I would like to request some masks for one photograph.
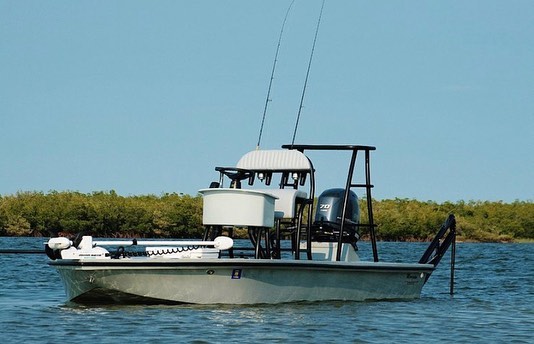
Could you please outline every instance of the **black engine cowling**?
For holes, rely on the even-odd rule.
[[[313,235],[312,240],[319,241],[338,241],[343,210],[343,205],[345,189],[339,188],[327,189],[319,196],[313,226]],[[345,229],[343,233],[343,242],[355,242],[358,238],[357,229],[360,219],[360,213],[357,196],[353,191],[349,191],[348,200],[345,215]]]

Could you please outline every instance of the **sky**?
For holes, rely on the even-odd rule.
[[[256,147],[272,66],[283,19],[291,1],[227,0],[166,1],[112,0],[78,1],[0,0],[0,196],[25,191],[71,190],[85,193],[113,190],[122,195],[177,193],[195,195],[218,177],[215,166],[234,166],[241,156]],[[371,1],[327,0],[324,7],[295,142],[305,144],[358,144],[375,146],[371,161],[373,196],[378,199],[404,198],[437,201],[534,201],[534,0]],[[321,4],[321,0],[296,0],[290,11],[283,34],[260,149],[274,149],[291,142]],[[317,172],[317,190],[343,186],[349,158],[343,155],[310,154]]]

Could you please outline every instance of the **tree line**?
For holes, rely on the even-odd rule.
[[[51,191],[47,193],[39,192],[22,192],[12,195],[0,196],[0,236],[44,236],[71,235],[82,233],[99,237],[135,237],[186,238],[201,237],[203,233],[202,218],[202,199],[200,195],[194,196],[171,193],[159,195],[121,196],[112,191],[88,193]],[[377,236],[379,240],[396,241],[426,241],[432,238],[449,213],[455,213],[460,240],[490,242],[529,240],[534,240],[534,203],[530,201],[517,201],[510,203],[482,201],[465,201],[439,203],[431,201],[424,202],[411,199],[388,199],[373,201],[374,217],[378,225]],[[360,205],[362,209],[362,220],[366,221],[366,205],[364,200]],[[367,233],[362,233],[364,238]]]

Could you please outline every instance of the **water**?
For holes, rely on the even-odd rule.
[[[320,342],[361,343],[391,342],[400,343],[437,342],[504,343],[533,343],[534,334],[534,244],[484,244],[458,243],[455,294],[452,298],[448,293],[449,280],[448,257],[444,259],[423,290],[421,299],[399,302],[330,302],[251,306],[201,306],[189,305],[121,306],[89,307],[66,303],[63,288],[56,272],[46,264],[48,259],[44,254],[2,254],[0,274],[0,329],[3,340],[9,343],[57,343],[63,341],[74,343],[165,342],[208,343],[247,342]],[[378,243],[381,260],[415,262],[424,251],[426,244],[416,243]],[[44,239],[26,238],[0,238],[0,248],[40,248]],[[360,243],[361,254],[370,253],[369,244]]]

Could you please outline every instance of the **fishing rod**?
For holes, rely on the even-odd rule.
[[[261,139],[267,110],[269,101],[271,101],[270,96],[273,81],[277,62],[283,34],[286,22],[291,9],[295,1],[293,0],[290,4],[286,12],[281,28],[275,55],[271,74],[265,104],[262,118],[256,150],[260,148]]]
[[[301,113],[303,107],[303,103],[307,85],[309,75],[313,57],[317,38],[321,20],[325,2],[324,0],[322,2],[321,8],[316,27],[314,39],[311,52],[304,84],[302,93],[299,107],[296,121],[292,140],[291,147],[294,144]]]

